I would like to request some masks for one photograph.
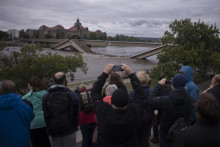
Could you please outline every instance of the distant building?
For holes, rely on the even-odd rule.
[[[19,37],[19,30],[13,29],[9,30],[7,30],[8,35],[9,33],[9,38],[14,38],[12,39],[17,38]]]
[[[28,33],[29,38],[39,38],[39,30],[33,29],[27,29],[26,32],[27,35]]]
[[[49,27],[45,25],[42,25],[39,29],[39,38],[50,38],[61,39],[65,38],[78,39],[88,39],[89,37],[89,31],[87,27],[83,27],[78,18],[73,27],[68,28],[70,29],[65,29],[64,27],[60,25],[56,25],[55,27]]]

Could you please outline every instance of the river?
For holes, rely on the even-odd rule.
[[[157,62],[156,56],[153,56],[146,59],[147,60],[141,59],[132,59],[128,57],[128,56],[141,52],[145,50],[149,50],[152,48],[142,47],[126,47],[113,46],[109,46],[105,47],[93,47],[92,50],[97,53],[100,53],[96,55],[88,54],[82,54],[84,62],[87,63],[88,70],[86,75],[81,70],[77,69],[77,72],[73,75],[75,75],[75,80],[73,81],[67,81],[70,83],[74,83],[96,79],[104,70],[105,66],[108,64],[120,64],[124,63],[131,67],[133,71],[143,70],[147,70],[153,67]],[[57,51],[47,48],[45,48],[44,53],[51,52],[51,53],[55,53],[55,52],[63,56],[70,55],[75,55],[71,52],[65,51]],[[6,50],[9,51],[16,51],[20,49],[20,47],[7,47]],[[118,57],[109,56],[106,55],[114,55]],[[120,56],[127,56],[127,57],[119,57]],[[104,54],[105,55],[100,55],[100,54]]]

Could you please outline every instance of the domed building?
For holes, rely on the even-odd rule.
[[[79,18],[77,18],[77,20],[74,25],[74,26],[68,29],[66,29],[61,25],[57,25],[54,27],[47,27],[46,25],[42,25],[39,29],[39,38],[43,38],[47,39],[51,38],[60,39],[68,38],[69,39],[88,39],[89,37],[89,31],[87,27],[83,27],[79,20]]]

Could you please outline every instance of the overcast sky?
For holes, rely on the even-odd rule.
[[[207,24],[216,24],[219,29],[220,27],[220,0],[0,0],[0,30],[15,29],[38,29],[42,25],[46,25],[49,27],[53,27],[58,24],[62,25],[66,29],[67,29],[73,26],[78,16],[80,21],[84,27],[88,27],[90,31],[100,30],[112,36],[116,34],[130,35],[138,37],[162,37],[165,31],[169,29],[169,24],[176,19],[181,20],[179,19],[191,18],[192,21],[197,21],[200,19]]]

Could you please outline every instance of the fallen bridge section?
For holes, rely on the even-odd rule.
[[[64,42],[59,43],[52,47],[52,49],[59,50],[64,50],[66,48],[71,47],[69,48],[73,51],[77,51],[83,53],[90,53],[92,54],[93,52],[86,44],[80,41],[76,40],[71,40],[67,39],[67,40],[62,41]]]
[[[133,55],[129,57],[131,58],[136,58],[143,59],[150,56],[160,53],[162,50],[166,45],[163,45],[158,47],[151,49],[153,50],[147,51],[146,51]]]

